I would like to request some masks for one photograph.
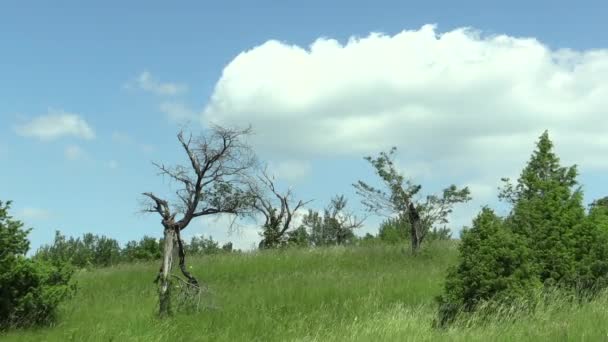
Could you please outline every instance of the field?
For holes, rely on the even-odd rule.
[[[457,252],[453,245],[444,243],[428,246],[420,256],[414,258],[398,246],[340,247],[311,250],[289,250],[210,256],[190,260],[192,271],[207,283],[214,295],[204,299],[207,308],[197,313],[178,313],[173,317],[162,321],[156,318],[156,289],[152,281],[158,268],[158,263],[130,264],[111,268],[81,271],[76,276],[79,286],[77,296],[62,306],[60,320],[55,327],[13,331],[0,335],[1,341],[443,341],[597,341],[608,340],[608,297],[604,296],[586,305],[572,305],[558,300],[525,317],[507,320],[507,313],[484,325],[460,323],[447,330],[434,329],[431,324],[435,314],[434,297],[440,293],[445,270],[456,261]]]

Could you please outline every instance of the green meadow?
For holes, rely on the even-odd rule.
[[[556,299],[532,313],[524,315],[507,310],[482,324],[475,322],[475,317],[463,320],[446,330],[436,329],[431,325],[437,311],[434,297],[440,293],[447,268],[457,261],[457,251],[453,242],[438,242],[426,247],[420,255],[412,257],[406,247],[382,245],[278,250],[205,256],[191,259],[192,271],[204,281],[210,290],[202,297],[199,312],[189,312],[185,308],[177,309],[173,317],[162,320],[157,318],[157,288],[152,281],[158,269],[158,263],[126,264],[115,267],[79,271],[76,275],[79,288],[76,296],[62,304],[58,323],[51,327],[10,331],[0,336],[1,341],[540,341],[608,341],[608,296],[603,296],[590,303],[579,305]]]

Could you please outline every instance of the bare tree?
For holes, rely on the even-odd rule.
[[[346,211],[347,200],[343,194],[332,198],[330,203],[325,210],[324,223],[323,228],[329,230],[331,237],[331,241],[337,245],[340,245],[345,243],[354,236],[353,230],[361,227],[366,218],[358,219],[353,213]]]
[[[305,205],[313,201],[312,200],[306,201],[299,200],[294,206],[293,201],[293,193],[291,188],[282,193],[277,190],[274,181],[274,177],[269,176],[266,167],[256,177],[249,182],[249,188],[254,197],[253,206],[255,210],[264,216],[264,222],[262,234],[263,238],[259,246],[261,248],[273,248],[279,246],[291,226],[294,215]]]
[[[179,189],[175,192],[176,197],[172,204],[150,192],[143,193],[145,202],[143,211],[157,213],[161,216],[161,221],[164,231],[163,262],[156,280],[159,285],[159,312],[162,317],[171,313],[170,292],[170,279],[173,260],[174,248],[177,247],[180,271],[186,278],[189,286],[199,289],[199,282],[186,268],[186,258],[181,231],[187,227],[194,218],[209,215],[222,214],[245,215],[250,214],[252,199],[243,179],[250,168],[255,165],[255,157],[253,151],[242,139],[251,132],[251,128],[243,129],[230,129],[213,125],[208,132],[194,139],[191,134],[186,138],[181,130],[177,137],[188,158],[188,164],[172,166],[154,163],[160,171],[160,175],[167,176],[179,185]]]
[[[373,166],[385,185],[388,191],[384,191],[371,186],[363,181],[353,184],[358,193],[362,198],[362,202],[368,211],[388,216],[397,214],[401,218],[407,219],[409,223],[412,253],[416,254],[429,230],[436,224],[443,224],[448,223],[448,215],[452,212],[453,204],[466,202],[471,199],[468,187],[459,190],[454,184],[443,190],[442,196],[432,195],[427,196],[424,202],[416,200],[415,196],[420,192],[422,186],[413,183],[396,170],[393,160],[396,150],[395,146],[387,153],[382,151],[376,159],[369,156],[364,158]]]

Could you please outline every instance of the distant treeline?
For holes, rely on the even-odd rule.
[[[158,260],[162,257],[162,249],[163,239],[157,239],[146,235],[138,241],[133,240],[126,243],[122,248],[116,239],[87,233],[80,237],[67,237],[56,230],[54,242],[39,248],[33,258],[58,263],[68,262],[75,266],[80,268],[96,266],[105,267],[127,262]],[[204,255],[235,252],[231,242],[221,245],[212,238],[193,236],[189,243],[185,243],[186,251],[189,255]]]
[[[95,267],[106,267],[124,263],[157,260],[161,259],[163,240],[148,236],[144,236],[138,241],[133,240],[128,242],[122,247],[116,239],[91,233],[87,233],[80,237],[67,237],[57,230],[53,243],[41,246],[34,255],[33,259],[49,261],[56,264],[69,263],[78,268]],[[395,218],[386,220],[380,225],[378,235],[373,235],[369,233],[362,237],[358,237],[351,233],[342,245],[383,243],[390,244],[402,244],[408,242],[409,226],[408,220]],[[329,238],[327,232],[332,231],[328,221],[316,219],[310,230],[304,225],[290,234],[286,244],[281,245],[282,248],[299,247],[316,247],[339,244],[333,239]],[[185,250],[188,255],[195,256],[223,253],[240,252],[240,250],[233,249],[232,241],[222,245],[212,237],[194,236],[185,245]],[[430,230],[428,240],[445,240],[450,239],[451,235],[448,228]]]

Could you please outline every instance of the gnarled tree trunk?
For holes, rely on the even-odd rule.
[[[175,242],[177,237],[175,229],[171,227],[165,227],[164,234],[163,261],[160,275],[159,294],[159,314],[162,318],[171,314],[171,280],[170,278],[173,261],[173,257]]]

